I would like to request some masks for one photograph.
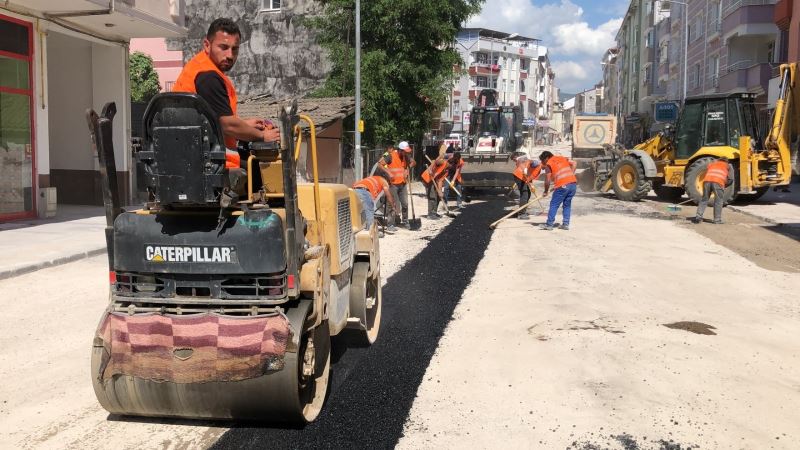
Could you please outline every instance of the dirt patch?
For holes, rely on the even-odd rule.
[[[663,324],[666,328],[688,331],[696,334],[707,335],[714,335],[718,334],[711,330],[717,329],[713,326],[699,322],[689,321],[682,321],[668,324]]]

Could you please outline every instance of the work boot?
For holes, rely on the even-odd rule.
[[[694,224],[700,224],[702,221],[702,219],[698,217],[695,217],[691,219],[691,222]]]
[[[398,229],[395,225],[389,225],[385,230],[386,233],[391,234],[395,233],[399,230]]]
[[[528,213],[522,213],[518,215],[517,218],[521,220],[526,220],[530,218],[530,217]]]
[[[548,224],[544,223],[546,224],[540,224],[539,227],[540,230],[550,231],[554,229],[553,225]]]
[[[711,223],[716,224],[724,224],[723,220],[720,219],[716,219]]]
[[[441,217],[435,214],[429,214],[425,217],[429,220],[437,220]]]
[[[460,204],[456,206],[458,207],[456,208],[460,209],[464,209],[467,207],[462,204]]]
[[[569,230],[569,225],[567,224],[563,224],[561,225],[560,225],[559,229],[564,230]]]

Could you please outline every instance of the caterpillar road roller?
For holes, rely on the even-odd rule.
[[[612,189],[618,198],[628,201],[637,201],[647,196],[651,187],[662,200],[674,202],[685,193],[696,203],[701,199],[703,182],[708,164],[718,157],[727,157],[734,167],[735,182],[725,189],[725,201],[752,201],[764,194],[770,187],[789,184],[792,173],[792,162],[797,160],[797,151],[790,148],[800,129],[800,88],[797,83],[798,63],[780,65],[781,83],[771,126],[765,140],[761,141],[753,95],[745,93],[723,94],[690,98],[685,101],[675,129],[660,133],[631,149],[607,148],[606,155],[593,159],[591,168],[581,174],[579,181],[583,191],[599,190],[604,192]]]
[[[323,406],[329,380],[331,337],[349,328],[367,345],[377,340],[381,318],[381,285],[379,243],[376,226],[366,230],[362,207],[355,193],[343,185],[318,183],[315,126],[309,117],[297,114],[296,103],[279,108],[281,143],[253,143],[244,154],[242,169],[225,169],[226,155],[221,127],[207,103],[196,95],[172,93],[155,95],[145,111],[143,144],[134,157],[144,170],[148,201],[140,208],[120,208],[111,131],[116,106],[107,103],[100,115],[87,111],[90,133],[100,161],[107,225],[110,301],[99,322],[93,341],[91,364],[92,383],[99,403],[113,415],[249,420],[298,423],[314,421]],[[296,163],[305,135],[313,165],[313,183],[297,183]]]

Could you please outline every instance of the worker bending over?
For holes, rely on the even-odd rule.
[[[446,175],[447,164],[443,158],[439,157],[421,173],[421,178],[426,189],[428,204],[428,211],[427,218],[431,220],[436,220],[442,217],[438,213],[438,208],[440,197],[442,190],[442,184]]]
[[[560,229],[569,230],[571,211],[571,202],[576,193],[577,187],[577,179],[575,175],[576,163],[568,158],[561,156],[555,156],[550,151],[545,151],[540,154],[540,159],[545,169],[546,175],[544,187],[543,197],[547,196],[549,192],[551,181],[554,185],[554,189],[549,208],[547,222],[539,227],[544,230],[553,230],[555,219],[559,207],[563,205],[562,213],[563,219]]]
[[[540,176],[542,169],[542,165],[539,160],[531,159],[524,155],[522,155],[515,160],[517,166],[513,174],[518,189],[520,193],[519,206],[521,207],[529,202],[531,195],[530,184]],[[529,215],[526,208],[518,213],[517,217],[523,220],[528,219]]]
[[[722,224],[723,222],[721,217],[724,200],[724,195],[725,188],[733,183],[734,170],[726,157],[720,157],[708,165],[706,173],[703,180],[703,194],[702,198],[698,204],[696,215],[692,220],[693,223],[700,223],[701,221],[712,191],[715,197],[714,202],[714,224]]]
[[[373,175],[360,180],[353,184],[353,188],[361,201],[363,210],[365,214],[366,229],[370,229],[374,222],[374,213],[379,198],[382,194],[394,212],[395,206],[394,200],[392,197],[389,184],[385,178],[377,175]]]
[[[394,205],[400,204],[402,211],[398,211],[394,206],[392,212],[388,220],[388,227],[387,231],[391,231],[396,228],[395,225],[399,213],[402,213],[401,225],[408,226],[408,189],[407,185],[408,171],[410,167],[415,167],[416,163],[413,159],[412,154],[412,150],[408,142],[403,141],[398,144],[398,149],[391,147],[384,153],[382,158],[379,162],[378,166],[388,177],[391,191],[394,198]]]
[[[465,163],[461,158],[461,152],[454,151],[451,157],[447,159],[447,178],[443,186],[443,190],[444,203],[449,212],[449,194],[451,187],[455,187],[457,208],[463,209],[461,190],[462,178],[461,173]]]

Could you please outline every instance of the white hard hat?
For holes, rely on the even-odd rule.
[[[398,147],[400,150],[404,150],[409,149],[409,145],[407,141],[403,141],[399,143]]]

